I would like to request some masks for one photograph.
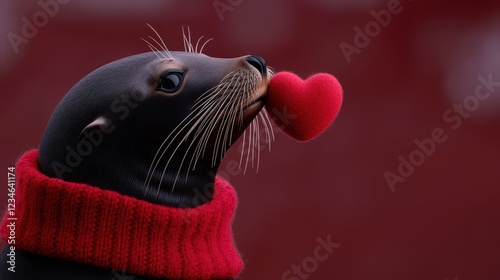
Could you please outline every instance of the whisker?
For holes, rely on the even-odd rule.
[[[209,137],[216,127],[219,126],[214,144],[214,151],[212,157],[212,166],[214,166],[216,161],[217,156],[219,152],[220,134],[221,130],[223,127],[225,118],[227,114],[223,113],[228,110],[229,104],[228,100],[229,99],[225,98],[221,100],[220,105],[213,117],[214,121],[212,121],[208,127],[210,132],[210,133],[205,133],[203,150],[205,150],[209,139]],[[203,155],[206,153],[204,152],[201,154]]]
[[[228,121],[228,116],[231,114],[226,114],[223,116],[227,117],[221,122],[215,144],[216,148],[215,153],[213,154],[213,158],[212,160],[214,165],[214,161],[215,162],[220,149],[221,153],[220,154],[222,159],[224,152],[222,151],[226,150],[226,146],[225,142],[222,138],[223,130],[226,126],[225,126]],[[241,82],[240,80],[240,76],[236,75],[235,76],[236,79],[232,79],[230,84],[228,85],[230,86],[235,83]],[[226,107],[230,105],[232,100],[234,104],[234,96],[225,96],[228,101]],[[233,91],[237,92],[239,88],[237,88]]]
[[[249,159],[251,153],[250,149],[254,148],[253,147],[252,145],[253,141],[252,142],[253,134],[253,128],[254,130],[252,123],[249,126],[249,132],[248,143],[248,147],[246,161],[243,174],[245,175],[248,167]]]
[[[269,151],[271,151],[271,142],[274,141],[275,141],[274,131],[271,123],[270,122],[269,117],[267,113],[267,111],[263,110],[259,113],[259,117],[261,118],[266,134],[266,142],[268,143]]]
[[[160,42],[151,36],[149,36],[147,37],[154,41],[155,42],[159,48],[163,48],[165,47],[161,45]],[[166,58],[169,60],[170,60],[170,57],[165,56],[165,54],[163,54],[165,57]],[[158,49],[157,47],[158,51],[162,52]]]
[[[153,31],[157,36],[161,42],[163,44],[159,46],[163,46],[163,49],[169,58],[168,60],[174,60],[174,59],[167,47],[163,40],[157,31],[148,23],[146,23]]]
[[[204,48],[207,44],[208,43],[214,39],[212,38],[211,38],[207,40],[202,46],[199,52],[199,53],[203,53],[203,50]]]
[[[188,166],[188,169],[194,171],[195,169],[196,164],[204,151],[203,147],[204,143],[203,143],[205,136],[206,133],[203,133],[199,139],[198,143],[193,152],[193,154],[190,162]],[[198,139],[197,136],[200,132],[204,130],[203,128],[207,126],[207,122],[204,122],[198,126],[198,130],[194,139]],[[207,110],[207,114],[204,115],[205,120],[207,119],[211,119],[214,114],[214,112],[209,110]],[[212,102],[216,104],[217,101]],[[217,105],[212,106],[215,107],[219,105]],[[211,132],[211,130],[208,134],[208,136]],[[189,174],[186,174],[186,178],[187,176]],[[193,166],[192,170],[191,166]]]
[[[225,118],[221,124],[221,128],[225,129],[219,129],[220,134],[220,138],[221,142],[220,143],[221,147],[218,149],[221,151],[219,160],[222,161],[224,154],[230,146],[232,141],[232,135],[234,127],[235,120],[237,116],[238,112],[238,107],[231,104],[232,111],[230,109],[226,115],[225,113]],[[233,103],[238,104],[237,102],[241,102],[241,97],[236,97],[236,99],[232,99],[229,103]],[[215,161],[215,156],[214,159]]]
[[[191,37],[190,30],[189,26],[187,27],[188,35],[187,37],[185,33],[184,27],[182,27],[183,34],[183,38],[184,44],[185,52],[189,52],[193,53],[194,51],[193,45],[192,45],[191,41]]]
[[[195,53],[198,53],[198,46],[200,42],[203,38],[205,36],[201,36],[197,41],[195,48]]]
[[[216,124],[213,121],[215,116],[218,112],[222,106],[221,105],[219,100],[216,99],[212,101],[211,110],[208,110],[208,114],[206,114],[198,127],[194,137],[195,139],[199,139],[197,147],[195,148],[195,152],[193,156],[195,159],[196,163],[200,157],[204,156],[204,152],[206,148],[206,144],[208,143],[208,138]]]
[[[241,169],[243,158],[244,153],[245,149],[246,137],[247,132],[246,129],[243,133],[242,148],[240,155],[239,169]]]
[[[257,143],[258,127],[257,125],[254,120],[254,122],[252,122],[252,126],[254,127],[253,133],[254,132],[252,140],[252,148],[251,153],[252,151],[252,156],[251,167],[254,168],[255,158],[255,147],[259,144]]]
[[[261,152],[260,145],[260,133],[259,118],[255,118],[256,126],[256,145],[255,149],[257,150],[256,152],[257,156],[256,171],[257,172],[259,171],[260,163],[260,150]]]
[[[149,42],[143,38],[141,38],[142,40],[146,42],[148,46],[157,57],[162,61],[163,61],[168,58],[162,53],[154,46]],[[163,57],[162,59],[158,53],[160,53]]]
[[[190,27],[188,26],[187,28],[188,32],[189,42],[190,48],[190,52],[194,52],[194,51],[191,39]]]
[[[267,70],[270,75],[270,76],[274,76],[276,72],[274,68],[269,66],[268,65]]]
[[[224,131],[226,130],[227,124],[229,120],[229,113],[227,113],[227,112],[230,107],[231,101],[228,97],[227,99],[227,103],[226,101],[225,104],[223,112],[221,112],[220,116],[222,119],[219,126],[216,139],[215,144],[216,147],[212,162],[213,165],[215,161],[216,161],[218,153],[223,150],[225,145],[225,137],[222,135],[225,135]]]
[[[187,43],[187,39],[185,35],[184,25],[183,27],[182,25],[183,40],[184,48],[185,52],[188,52]]]

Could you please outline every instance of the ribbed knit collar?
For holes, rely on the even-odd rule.
[[[24,154],[17,164],[17,174],[15,222],[15,248],[46,256],[63,259],[142,276],[175,279],[218,279],[235,277],[242,269],[242,260],[234,245],[231,227],[233,216],[237,203],[237,198],[234,190],[227,182],[220,178],[216,178],[213,199],[209,203],[190,209],[182,209],[158,205],[88,185],[68,182],[48,177],[39,172],[37,161],[38,151],[34,150]],[[9,230],[6,226],[13,220],[8,220],[9,216],[7,212],[1,224],[1,238],[7,241]]]

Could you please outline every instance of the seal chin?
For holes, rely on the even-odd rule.
[[[264,99],[258,99],[243,109],[243,117],[245,121],[245,122],[249,122],[254,119],[263,108],[265,103],[264,104]]]
[[[263,83],[262,85],[257,88],[254,94],[254,98],[243,108],[243,116],[245,120],[252,120],[263,108],[265,104],[265,100],[268,92],[268,83]]]

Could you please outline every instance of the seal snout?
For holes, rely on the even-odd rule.
[[[251,55],[251,56],[246,57],[246,61],[252,66],[258,70],[262,76],[262,78],[265,78],[267,75],[267,69],[265,60],[261,57],[259,56],[255,56]]]
[[[260,75],[259,81],[255,84],[255,88],[253,92],[251,100],[248,101],[245,107],[246,110],[250,107],[258,108],[257,112],[262,108],[254,105],[258,104],[262,105],[267,94],[267,90],[269,81],[271,75],[272,77],[272,72],[270,73],[265,61],[263,57],[252,55],[248,55],[250,56],[243,57],[247,64],[255,74],[256,78],[258,76],[257,71]]]

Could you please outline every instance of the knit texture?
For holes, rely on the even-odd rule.
[[[212,201],[195,208],[183,209],[158,205],[88,185],[68,182],[48,177],[39,172],[37,163],[38,151],[34,150],[24,154],[17,164],[16,173],[17,182],[16,191],[16,212],[15,247],[19,249],[46,256],[69,260],[147,277],[164,277],[172,279],[217,279],[234,277],[241,272],[243,264],[241,258],[234,245],[231,226],[237,202],[236,192],[223,178],[216,178]],[[1,223],[1,236],[5,241],[9,235],[7,215]]]

